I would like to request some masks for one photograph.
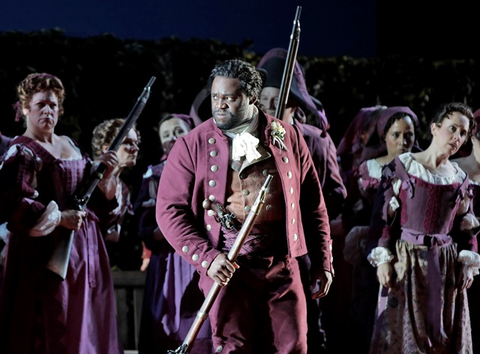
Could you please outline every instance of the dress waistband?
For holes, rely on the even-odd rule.
[[[436,246],[443,246],[448,245],[452,243],[452,239],[450,235],[446,234],[428,234],[422,233],[413,229],[403,228],[402,230],[401,239],[413,244],[424,245],[430,248]]]

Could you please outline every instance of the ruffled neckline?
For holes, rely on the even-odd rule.
[[[375,159],[371,159],[366,161],[366,165],[368,173],[371,178],[374,178],[380,180],[382,175],[383,166],[379,164],[377,160]]]
[[[407,152],[398,156],[398,158],[405,167],[407,173],[423,180],[427,182],[432,184],[447,185],[452,184],[456,182],[463,182],[467,174],[460,168],[456,162],[451,162],[455,169],[455,173],[449,176],[440,175],[433,173],[429,170],[423,165],[415,160],[411,152]]]

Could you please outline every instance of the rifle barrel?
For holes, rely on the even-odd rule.
[[[75,232],[73,230],[66,236],[62,237],[54,249],[46,268],[60,276],[63,281],[66,277],[71,249]],[[141,113],[149,97],[151,87],[157,77],[152,76],[142,93],[137,100],[133,108],[127,117],[119,132],[110,146],[109,150],[117,151],[126,136]],[[78,210],[82,210],[89,200],[91,195],[101,179],[107,168],[106,164],[99,164],[94,171],[88,184],[84,190],[78,195],[74,196],[74,207]]]
[[[196,317],[189,330],[181,346],[174,350],[168,350],[166,354],[189,354],[191,347],[208,315],[209,312],[221,288],[217,282],[214,282],[202,305],[197,313]],[[234,262],[236,259],[246,239],[254,225],[257,217],[259,215],[264,203],[268,187],[273,177],[272,175],[268,175],[251,209],[238,234],[234,243],[227,256],[230,262]]]
[[[298,50],[300,38],[300,16],[302,7],[297,5],[297,8],[292,31],[285,65],[280,88],[278,103],[275,114],[276,118],[282,120],[288,100],[295,64],[296,59]]]

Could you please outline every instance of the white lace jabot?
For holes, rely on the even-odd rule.
[[[256,149],[259,143],[259,139],[247,132],[243,132],[240,134],[236,134],[232,141],[232,159],[238,161],[244,156],[248,162],[251,162],[262,156]]]
[[[238,161],[244,156],[249,163],[261,157],[261,154],[257,151],[257,147],[259,143],[259,139],[251,133],[255,133],[258,127],[258,111],[255,111],[254,117],[249,121],[244,123],[239,126],[224,132],[228,137],[232,138],[232,160]]]

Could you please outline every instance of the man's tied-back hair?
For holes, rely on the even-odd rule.
[[[253,65],[239,59],[232,59],[216,65],[212,71],[210,77],[210,82],[213,82],[215,77],[220,76],[231,78],[237,78],[240,80],[241,86],[245,94],[249,97],[257,96],[258,97],[262,89],[262,78],[260,74]]]

